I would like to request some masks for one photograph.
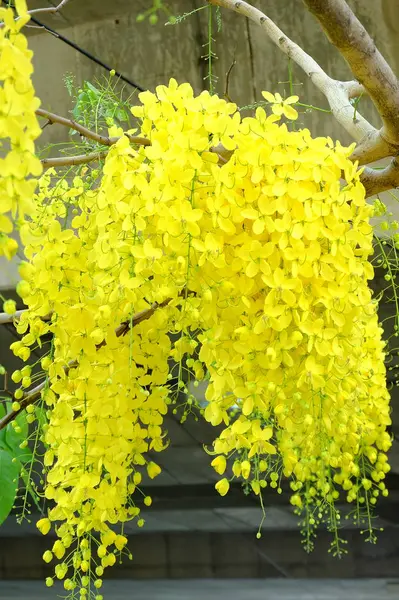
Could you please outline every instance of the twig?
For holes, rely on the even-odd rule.
[[[54,14],[60,11],[69,1],[70,0],[62,0],[58,5],[54,7],[55,6],[44,8],[32,9],[27,11],[27,14],[31,15],[41,13],[52,13]],[[5,23],[1,22],[0,25],[0,29],[4,27]],[[16,20],[20,19],[17,15]],[[34,26],[30,25],[32,26],[30,27],[36,27]]]
[[[46,380],[32,389],[19,403],[21,408],[17,411],[12,411],[3,417],[0,421],[0,430],[4,429],[7,425],[17,417],[28,405],[32,404],[41,397],[41,393],[45,386]]]
[[[12,323],[16,320],[20,319],[21,315],[26,312],[27,309],[22,309],[24,310],[19,310],[12,314],[11,315],[7,313],[0,313],[0,325],[11,323]]]
[[[15,322],[15,321],[20,319],[22,315],[28,311],[28,309],[21,309],[10,315],[11,314],[5,313],[0,313],[0,325],[11,323]],[[49,321],[51,318],[51,314],[53,313],[49,313],[49,314],[42,317],[41,318],[42,321]]]
[[[92,131],[71,119],[66,118],[39,108],[36,112],[37,116],[46,118],[50,124],[56,123],[74,130],[84,137],[105,146],[109,147],[115,144],[121,137],[113,137],[103,136]],[[59,157],[44,159],[41,161],[44,168],[79,165],[105,158],[107,152],[93,152],[88,154],[71,157]],[[145,138],[124,133],[131,143],[144,146],[151,146],[151,141]],[[216,148],[211,148],[210,151],[217,154],[221,163],[223,164],[227,161],[223,153],[223,148],[219,146]]]
[[[108,152],[105,151],[101,152],[94,152],[83,155],[80,155],[68,157],[59,157],[44,159],[41,161],[44,169],[47,169],[52,167],[71,166],[84,164],[103,159],[107,156]]]
[[[62,9],[69,1],[70,0],[62,0],[57,6],[53,7],[43,8],[33,9],[28,11],[28,15],[29,14],[50,13],[56,13]]]
[[[78,132],[82,136],[105,146],[113,146],[121,137],[113,137],[103,136],[87,128],[73,120],[58,115],[42,109],[38,109],[36,112],[37,116],[45,118],[52,124],[55,123],[65,126]],[[132,135],[125,133],[124,135],[129,138],[130,143],[147,146],[151,145],[150,140],[142,137]]]
[[[230,77],[232,71],[234,67],[237,63],[235,57],[226,74],[224,97],[230,102],[231,102],[231,100],[228,93],[229,89]]]

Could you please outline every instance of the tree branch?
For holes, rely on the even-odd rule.
[[[121,137],[113,137],[103,136],[90,130],[82,125],[71,119],[66,118],[42,109],[37,109],[36,115],[47,119],[50,124],[56,123],[65,126],[78,132],[82,136],[105,146],[111,146],[117,142]],[[137,144],[147,146],[151,145],[150,140],[142,137],[131,135],[127,133],[124,134],[132,144]]]
[[[286,35],[269,17],[253,6],[242,0],[207,0],[209,4],[221,6],[243,15],[262,27],[270,39],[305,72],[315,86],[324,94],[328,101],[335,118],[356,141],[360,142],[364,139],[376,133],[375,129],[362,115],[357,113],[348,99],[359,93],[361,89],[358,82],[343,82],[337,81],[328,76],[316,61]]]
[[[38,385],[25,395],[23,399],[19,403],[21,408],[17,411],[12,411],[4,416],[0,421],[0,431],[3,429],[21,413],[28,405],[32,404],[38,400],[41,396],[42,390],[45,388],[46,380]]]
[[[104,151],[102,152],[94,152],[83,155],[72,156],[68,157],[59,157],[44,159],[41,161],[44,169],[47,169],[53,167],[70,166],[74,166],[88,163],[93,162],[97,160],[103,159],[107,156],[108,152]]]
[[[11,315],[7,313],[0,313],[0,325],[11,323],[12,323],[16,320],[20,319],[21,315],[26,312],[27,309],[21,309],[23,310],[19,310],[12,314]]]
[[[398,145],[388,143],[386,139],[383,136],[382,130],[375,130],[367,135],[356,147],[350,158],[354,161],[358,159],[359,165],[365,165],[370,163],[390,156],[394,156],[399,153],[399,149]]]
[[[31,15],[35,14],[44,13],[52,13],[54,14],[60,11],[69,1],[70,0],[63,0],[56,6],[55,6],[44,8],[32,9],[27,11],[27,14]],[[6,23],[0,22],[0,29],[4,27]],[[17,15],[16,20],[20,19]],[[32,26],[30,27],[34,27],[36,26]]]
[[[369,35],[357,19],[344,0],[303,0],[308,9],[317,17],[330,40],[344,56],[357,80],[344,82],[335,80],[328,76],[318,63],[293,41],[284,34],[272,20],[255,7],[242,0],[207,0],[209,4],[220,6],[239,13],[261,26],[271,40],[306,73],[312,82],[325,96],[337,121],[341,124],[357,143],[351,159],[363,165],[388,157],[399,155],[399,83],[388,64],[376,48]],[[396,161],[384,170],[365,169],[362,175],[362,180],[366,188],[367,197],[398,185]],[[349,101],[368,92],[383,121],[383,127],[379,130],[373,127],[357,110]]]
[[[47,119],[46,125],[56,123],[65,126],[78,132],[84,137],[105,146],[109,147],[115,144],[121,137],[113,137],[103,136],[92,131],[71,119],[66,118],[42,109],[37,109],[36,115]],[[104,158],[107,152],[93,152],[88,154],[71,157],[59,157],[44,159],[41,161],[44,168],[79,165],[95,161]],[[132,144],[147,146],[151,146],[151,141],[145,138],[124,133]],[[218,155],[219,162],[223,164],[228,161],[223,154],[224,150],[220,145],[217,147],[209,149]]]
[[[388,166],[382,169],[376,169],[368,167],[365,168],[361,176],[361,180],[366,190],[366,197],[368,197],[395,188],[399,187],[399,163],[397,159],[393,159]]]
[[[70,1],[68,0],[62,0],[57,6],[53,7],[43,8],[33,9],[28,11],[28,14],[49,13],[53,13],[53,14],[58,12]]]
[[[308,9],[318,20],[331,43],[337,48],[347,62],[357,80],[362,84],[372,100],[380,115],[383,122],[383,129],[380,136],[389,143],[399,144],[399,82],[388,63],[377,49],[373,40],[352,11],[345,0],[303,0]]]
[[[357,98],[365,94],[366,92],[363,85],[359,83],[360,82],[353,80],[355,81],[342,82],[349,99],[352,99]]]

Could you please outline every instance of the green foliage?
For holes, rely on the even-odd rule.
[[[0,447],[0,487],[1,491],[0,498],[0,524],[3,523],[11,511],[16,497],[19,472],[19,466],[17,462],[13,462],[13,457],[11,453],[4,448]]]
[[[120,125],[129,123],[130,112],[128,102],[125,102],[121,96],[116,93],[115,85],[111,84],[111,77],[103,83],[96,81],[97,86],[86,80],[80,88],[76,88],[73,76],[69,73],[64,79],[65,84],[69,93],[74,100],[74,106],[72,114],[75,121],[87,127],[97,129],[103,126],[111,126],[114,124]],[[79,135],[74,130],[71,135]]]
[[[7,439],[7,431],[4,429],[0,431],[0,495],[0,524],[3,523],[11,511],[16,497],[20,466],[17,460],[13,460],[15,447],[9,446]],[[0,418],[6,415],[6,411],[4,404],[0,402]]]
[[[208,8],[208,4],[203,6],[199,7],[189,12],[184,13],[181,15],[175,16],[171,16],[166,24],[167,25],[174,25],[179,24],[194,14],[207,8]]]
[[[30,477],[32,473],[34,465],[37,459],[27,443],[29,436],[29,427],[25,412],[21,412],[14,421],[14,427],[12,422],[0,431],[0,524],[7,518],[16,502],[18,497],[18,484],[20,479],[23,480],[26,491],[24,499],[24,508],[26,508],[27,500],[27,493],[40,509],[37,496],[31,484]],[[11,403],[7,401],[8,397],[2,396],[0,406],[0,420],[7,413],[11,411]]]
[[[148,19],[149,23],[152,25],[156,25],[159,20],[159,13],[163,13],[167,15],[169,19],[173,19],[167,4],[162,0],[153,0],[153,5],[149,9],[142,13],[139,13],[136,17],[136,21],[140,23]]]

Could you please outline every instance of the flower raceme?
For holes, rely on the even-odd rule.
[[[13,219],[21,218],[32,209],[31,201],[36,185],[35,178],[27,179],[29,175],[37,176],[41,174],[42,168],[40,161],[35,155],[34,142],[41,132],[35,113],[40,104],[35,95],[31,79],[32,71],[32,51],[28,50],[26,38],[20,30],[29,20],[25,0],[16,0],[15,5],[19,18],[15,20],[12,8],[0,7],[0,22],[4,23],[0,30],[0,139],[6,141],[5,149],[9,148],[4,157],[0,159],[0,255],[10,259],[17,251],[17,242],[9,236],[13,229]]]
[[[37,525],[44,534],[56,523],[57,540],[43,559],[61,561],[55,573],[69,591],[79,587],[88,593],[89,573],[101,573],[125,547],[128,539],[114,532],[115,525],[135,519],[141,527],[140,485],[144,471],[152,479],[161,469],[147,454],[165,449],[163,421],[169,405],[180,398],[188,380],[209,379],[204,416],[213,426],[224,425],[214,443],[212,467],[222,477],[215,487],[224,496],[234,478],[243,479],[258,496],[266,485],[279,489],[282,476],[291,481],[293,506],[322,513],[324,505],[336,515],[335,504],[341,488],[349,501],[371,504],[384,488],[388,448],[389,398],[385,383],[384,349],[374,301],[367,284],[374,274],[368,259],[372,251],[371,213],[358,172],[348,159],[354,147],[345,148],[328,138],[313,138],[308,130],[291,131],[280,116],[297,117],[291,101],[264,95],[273,105],[272,115],[259,107],[253,117],[241,118],[236,106],[204,91],[196,97],[190,85],[171,82],[139,96],[142,105],[131,108],[141,133],[152,145],[135,149],[116,126],[108,134],[121,137],[107,154],[99,186],[94,189],[82,173],[66,180],[49,170],[40,180],[30,218],[19,229],[27,260],[22,266],[20,292],[29,309],[16,325],[23,339],[12,346],[15,353],[26,361],[33,345],[47,332],[54,336],[50,352],[43,361],[48,383],[42,394],[49,421],[44,427],[46,487],[43,494],[56,504]],[[214,149],[220,143],[233,154],[222,165]],[[133,316],[152,307],[148,317],[136,324]],[[126,324],[123,336],[115,334],[122,322]],[[69,226],[62,226],[68,214],[74,214]],[[51,313],[51,322],[43,322],[43,316]],[[347,183],[339,182],[344,171]]]

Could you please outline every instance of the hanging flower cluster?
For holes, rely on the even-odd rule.
[[[16,0],[15,5],[19,19],[15,18],[12,8],[0,7],[0,59],[0,139],[4,141],[2,147],[4,158],[0,158],[0,255],[10,259],[15,253],[18,246],[16,241],[9,236],[13,229],[13,222],[17,217],[21,218],[32,209],[31,201],[36,184],[36,179],[27,179],[28,175],[39,176],[42,170],[41,162],[35,155],[34,143],[41,131],[35,113],[39,105],[31,80],[32,71],[32,52],[28,49],[26,37],[19,31],[30,20],[25,0]]]
[[[148,451],[159,452],[166,446],[161,425],[167,406],[170,345],[167,314],[161,309],[148,313],[148,303],[138,297],[133,287],[125,286],[124,279],[130,275],[124,270],[132,259],[128,238],[119,247],[121,257],[111,270],[107,265],[109,250],[102,236],[113,229],[98,224],[101,211],[96,209],[112,188],[112,178],[104,178],[99,192],[86,192],[82,179],[75,177],[70,187],[64,179],[53,185],[53,173],[49,172],[41,179],[32,220],[21,227],[20,232],[30,262],[22,265],[21,274],[24,278],[17,289],[29,308],[16,326],[23,339],[11,345],[14,353],[26,361],[31,349],[45,333],[52,332],[53,340],[50,350],[42,361],[42,368],[47,372],[48,384],[42,395],[48,409],[49,424],[44,429],[46,482],[45,498],[55,501],[55,507],[37,525],[43,533],[48,532],[53,521],[58,523],[56,531],[59,538],[44,556],[44,560],[64,559],[55,569],[56,578],[65,579],[65,589],[74,590],[79,584],[86,593],[91,580],[87,573],[97,573],[93,588],[99,589],[104,568],[115,563],[115,553],[123,549],[128,539],[112,531],[112,525],[135,519],[140,528],[145,522],[140,516],[140,504],[151,505],[151,497],[133,499],[132,495],[142,478],[142,467],[152,479],[160,473],[159,465],[144,456]],[[62,227],[69,210],[78,213],[72,220],[72,227]],[[30,386],[19,371],[13,374],[14,381],[22,383],[22,388]],[[77,538],[79,549],[69,550]],[[100,534],[100,541],[94,540],[93,533]],[[50,323],[42,319],[51,313]],[[24,394],[20,389],[17,398]]]
[[[82,597],[101,587],[103,568],[113,564],[128,540],[113,527],[135,518],[140,527],[140,488],[143,469],[152,478],[161,471],[147,453],[164,450],[163,416],[191,377],[196,381],[208,376],[206,421],[226,427],[215,441],[213,467],[223,477],[215,486],[224,496],[233,477],[248,481],[257,495],[267,484],[279,488],[282,474],[291,480],[293,505],[319,514],[325,505],[333,508],[341,487],[349,499],[372,505],[384,485],[388,449],[389,399],[385,383],[384,352],[375,304],[366,282],[374,276],[368,258],[372,250],[371,209],[366,205],[357,167],[348,159],[352,150],[325,138],[313,139],[308,130],[292,131],[279,122],[284,111],[294,118],[293,100],[265,94],[272,105],[271,116],[259,107],[254,117],[241,118],[236,106],[206,92],[195,97],[191,86],[171,84],[140,94],[141,106],[131,109],[150,145],[135,150],[121,130],[113,127],[108,134],[121,137],[107,155],[98,189],[91,190],[82,177],[54,180],[54,171],[42,176],[31,217],[20,229],[28,261],[22,265],[19,292],[29,308],[16,327],[23,337],[11,347],[24,361],[45,333],[53,334],[50,350],[42,362],[48,383],[43,393],[49,421],[44,430],[46,482],[45,496],[56,504],[37,525],[46,534],[55,522],[58,541],[43,555],[46,562],[58,558],[55,574],[69,591],[79,588]],[[31,382],[19,370],[12,377],[28,389]],[[232,156],[223,159],[216,151],[220,143]],[[347,184],[339,182],[343,171]]]
[[[389,469],[386,453],[391,442],[385,427],[391,423],[389,412],[389,395],[386,388],[382,331],[367,282],[373,277],[373,269],[367,258],[372,252],[372,230],[368,222],[373,210],[366,203],[357,168],[348,158],[354,148],[344,148],[328,139],[312,139],[308,131],[290,132],[258,108],[256,118],[244,119],[235,140],[237,148],[229,162],[215,172],[218,213],[213,217],[218,226],[217,241],[218,255],[212,261],[214,323],[198,338],[202,343],[200,357],[208,366],[211,381],[206,396],[209,402],[204,417],[215,426],[225,421],[226,427],[213,445],[216,455],[213,465],[218,473],[225,474],[229,456],[233,476],[247,479],[257,495],[268,483],[277,488],[282,475],[292,479],[292,504],[307,511],[315,523],[323,505],[329,511],[339,496],[339,487],[346,491],[348,502],[358,500],[368,512],[380,492],[387,494],[383,480]],[[216,485],[222,496],[228,492],[230,477],[226,476]],[[236,420],[229,417],[229,409],[238,406],[241,414]],[[266,99],[279,103],[273,114],[280,114],[280,100],[264,93]],[[345,174],[346,185],[340,185],[340,172]],[[335,510],[333,519],[340,517]]]

